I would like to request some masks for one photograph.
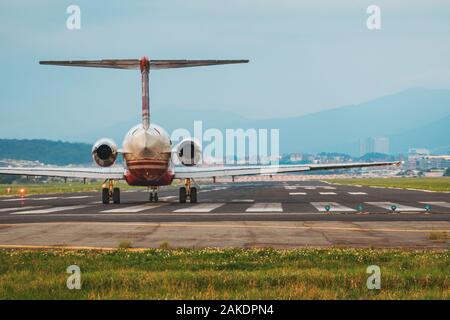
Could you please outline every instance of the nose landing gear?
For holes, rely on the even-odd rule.
[[[185,178],[185,187],[181,187],[179,190],[179,202],[182,203],[186,203],[186,201],[189,197],[190,202],[193,203],[197,203],[197,188],[195,187],[191,187],[191,179],[187,178],[186,180]]]
[[[149,195],[149,201],[152,202],[158,202],[158,195],[157,190],[159,189],[155,188],[151,188]]]
[[[114,187],[115,181],[113,180],[108,180],[108,187],[106,187],[106,180],[103,185],[102,190],[102,203],[105,204],[109,204],[111,200],[115,204],[119,204],[120,202],[120,190],[118,187]]]

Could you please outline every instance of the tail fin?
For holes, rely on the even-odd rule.
[[[149,98],[149,70],[191,67],[229,64],[248,63],[250,60],[150,60],[144,56],[142,59],[120,59],[98,60],[85,60],[63,61],[40,61],[40,65],[53,65],[62,66],[85,67],[106,68],[127,69],[140,69],[142,81],[142,119],[143,127],[147,130],[150,125]]]

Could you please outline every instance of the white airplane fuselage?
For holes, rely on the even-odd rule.
[[[123,142],[122,153],[126,170],[125,179],[129,185],[138,186],[156,186],[169,185],[172,183],[174,176],[173,166],[171,158],[172,152],[172,144],[169,136],[166,131],[157,125],[151,124],[147,130],[140,124],[132,128],[126,135]]]

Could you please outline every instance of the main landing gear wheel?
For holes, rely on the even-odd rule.
[[[185,187],[181,187],[179,190],[179,202],[182,203],[186,203],[187,194],[186,193],[186,189]]]
[[[113,203],[118,204],[120,203],[120,189],[116,187],[114,187],[114,183],[113,179],[108,181],[109,186],[108,188],[104,187],[102,189],[102,203],[104,204],[108,204],[112,201]]]
[[[102,203],[105,204],[109,204],[110,199],[109,190],[108,188],[102,188]]]
[[[113,203],[115,204],[119,204],[120,202],[120,189],[118,188],[114,188],[113,191]]]
[[[191,180],[186,178],[185,183],[185,187],[181,187],[179,190],[179,202],[182,203],[186,203],[186,200],[189,199],[191,203],[197,203],[197,188],[195,187],[191,187]]]
[[[197,189],[196,187],[192,187],[191,189],[190,196],[190,202],[193,203],[197,203]]]

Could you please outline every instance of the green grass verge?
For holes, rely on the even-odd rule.
[[[62,182],[43,183],[21,184],[0,184],[0,196],[16,196],[20,195],[20,189],[23,188],[26,190],[26,195],[39,194],[71,193],[72,192],[87,192],[96,191],[100,192],[102,187],[102,182],[88,182],[85,184],[81,182],[75,182],[71,181],[66,183]],[[116,185],[122,189],[127,189],[132,188],[123,182],[120,182]],[[11,189],[9,194],[7,188]]]
[[[338,179],[332,179],[324,180],[329,182],[350,185],[376,186],[383,187],[390,187],[418,189],[424,190],[437,191],[450,191],[450,177],[444,177],[442,178],[360,178]]]
[[[119,250],[113,251],[31,250],[1,249],[0,254],[0,299],[423,299],[450,299],[450,251],[425,251],[356,249],[308,249],[286,250],[262,249],[154,249],[143,251]],[[70,290],[66,288],[66,267],[76,264],[81,268],[82,290]],[[381,269],[381,290],[368,290],[366,284],[368,276],[365,269],[371,265],[378,265]]]

